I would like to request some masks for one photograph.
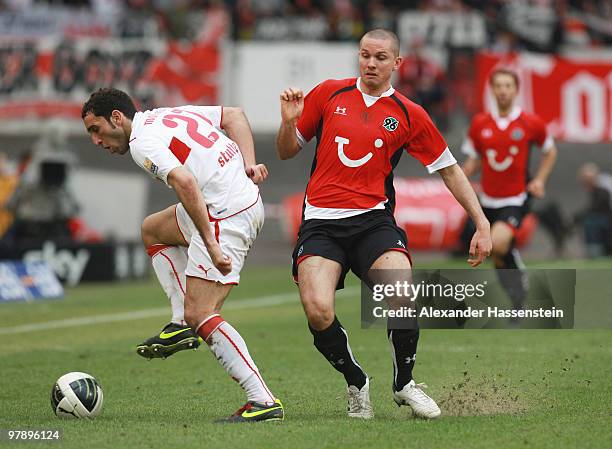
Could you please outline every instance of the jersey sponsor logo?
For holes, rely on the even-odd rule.
[[[344,107],[337,106],[335,112],[334,110],[334,114],[343,115],[347,116],[346,109],[348,108]]]
[[[149,171],[155,175],[157,175],[158,171],[158,166],[152,162],[149,158],[145,158],[144,165],[145,168]]]
[[[523,139],[524,135],[525,135],[523,130],[520,128],[516,128],[512,130],[511,134],[511,138],[516,141],[519,141]]]
[[[383,127],[387,130],[391,132],[395,131],[398,127],[399,125],[399,121],[395,118],[391,116],[384,118],[383,125]]]
[[[363,165],[369,161],[373,156],[372,152],[370,152],[361,158],[356,160],[348,158],[344,152],[344,145],[348,145],[350,143],[349,139],[344,138],[340,136],[336,136],[335,141],[338,145],[338,155],[341,162],[346,166],[351,168],[355,168]]]
[[[498,172],[502,172],[508,169],[512,164],[514,159],[511,155],[507,156],[500,162],[497,161],[497,150],[493,149],[487,149],[486,151],[487,161],[490,166],[493,170]],[[510,152],[514,154],[511,147]]]

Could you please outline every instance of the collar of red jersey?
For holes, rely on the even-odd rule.
[[[520,116],[522,112],[522,108],[518,105],[514,105],[510,113],[506,116],[500,118],[498,110],[496,105],[490,112],[498,127],[502,130],[507,128],[512,121],[516,120]]]
[[[363,91],[360,86],[361,78],[362,77],[358,77],[356,83],[356,87],[362,94],[372,98],[378,98],[392,96],[395,91],[395,90],[391,85],[388,90],[384,92],[378,97],[373,96],[368,94],[364,92]]]

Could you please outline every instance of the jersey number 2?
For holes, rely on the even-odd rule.
[[[170,128],[176,128],[178,124],[177,120],[186,122],[186,130],[189,137],[203,147],[208,149],[212,147],[214,143],[218,140],[219,136],[215,131],[211,132],[207,137],[198,131],[198,124],[195,118],[184,115],[178,114],[169,114],[163,117],[162,122],[164,125]],[[192,149],[185,143],[176,137],[173,137],[170,143],[169,148],[181,163],[183,165]],[[199,118],[205,118],[203,117],[198,114]]]

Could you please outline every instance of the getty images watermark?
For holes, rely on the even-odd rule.
[[[471,307],[450,309],[438,308],[431,306],[423,306],[418,310],[412,306],[401,306],[395,309],[380,305],[373,308],[372,312],[375,318],[431,317],[440,318],[481,318],[485,316],[492,318],[564,318],[564,311],[553,306],[549,309],[539,308],[535,310],[525,310],[521,308],[501,308],[497,306],[489,306],[484,309]],[[417,283],[405,281],[397,281],[393,284],[374,284],[372,290],[372,299],[377,302],[387,301],[398,298],[405,298],[412,303],[419,297],[433,297],[453,299],[461,303],[467,299],[477,298],[481,299],[485,297],[487,281],[476,284],[430,284],[423,281]]]
[[[362,283],[362,327],[382,326],[393,328],[573,328],[576,297],[576,270],[452,270],[370,270],[368,283]],[[602,303],[603,308],[611,306]]]

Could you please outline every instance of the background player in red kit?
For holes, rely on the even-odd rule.
[[[462,168],[468,177],[482,169],[480,201],[484,211],[492,226],[491,231],[493,245],[492,255],[496,268],[509,270],[499,270],[498,275],[503,286],[509,294],[515,308],[522,308],[526,287],[526,274],[521,271],[524,267],[517,249],[513,247],[514,241],[514,234],[528,210],[527,203],[529,195],[541,199],[545,193],[545,184],[555,163],[557,152],[553,139],[547,133],[545,123],[535,115],[524,112],[515,102],[519,86],[519,80],[517,74],[509,70],[499,69],[490,74],[490,85],[496,101],[497,111],[477,114],[473,119],[461,151],[469,155]],[[530,149],[532,144],[539,146],[543,152],[536,175],[531,181],[528,174]]]
[[[347,334],[334,314],[334,291],[343,287],[344,278],[349,269],[367,283],[369,269],[397,269],[408,274],[411,267],[405,232],[397,226],[393,217],[394,205],[393,170],[405,150],[427,167],[430,173],[439,172],[448,187],[476,223],[477,230],[471,242],[469,263],[475,267],[489,254],[491,247],[489,224],[478,203],[476,195],[449,150],[444,140],[423,109],[396,92],[390,84],[391,75],[401,64],[398,39],[394,33],[384,30],[374,30],[365,34],[360,43],[359,56],[360,78],[323,81],[304,98],[302,91],[296,88],[285,89],[280,96],[282,122],[277,138],[277,150],[281,160],[295,156],[306,142],[317,136],[317,148],[306,193],[303,219],[293,257],[293,271],[315,346],[347,380],[348,416],[359,418],[374,417],[369,397],[369,380],[350,349]],[[394,364],[393,397],[398,405],[409,405],[418,417],[433,418],[440,416],[440,408],[412,379],[419,329],[398,329],[390,320],[388,330]]]

